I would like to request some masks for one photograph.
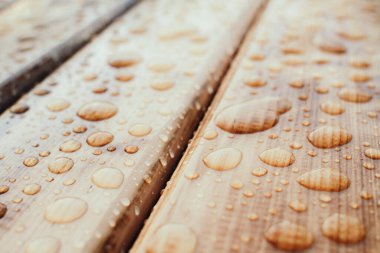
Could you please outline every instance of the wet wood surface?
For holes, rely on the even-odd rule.
[[[17,1],[3,1],[3,8],[0,7],[0,49],[0,110],[2,111],[29,89],[39,80],[45,76],[87,42],[97,32],[103,28],[116,17],[125,11],[134,1],[130,0],[112,0],[108,1],[98,0],[67,0],[63,1],[53,0],[19,0]]]
[[[151,209],[197,125],[234,53],[260,6],[260,1],[241,0],[195,1],[162,1],[144,1],[134,7],[52,74],[44,80],[4,113],[0,117],[1,140],[0,145],[0,238],[1,252],[119,252],[131,243]]]
[[[156,253],[169,252],[295,252],[379,252],[380,244],[380,148],[379,122],[380,40],[380,10],[378,1],[362,1],[340,0],[327,1],[297,0],[271,0],[259,21],[251,30],[199,129],[131,251]]]

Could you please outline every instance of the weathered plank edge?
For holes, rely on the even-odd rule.
[[[135,198],[120,218],[115,227],[114,231],[106,240],[103,247],[99,248],[99,252],[133,252],[132,246],[137,243],[136,238],[140,240],[141,235],[145,229],[145,222],[154,214],[154,210],[162,201],[160,193],[164,190],[167,182],[178,174],[178,169],[183,161],[183,157],[190,151],[188,148],[191,144],[192,137],[199,135],[199,125],[203,125],[204,118],[209,112],[205,110],[200,113],[192,108],[188,108],[178,130],[180,130],[174,135],[177,136],[167,144],[163,153],[167,154],[169,150],[177,150],[173,158],[167,156],[168,160],[168,164],[164,167],[158,160],[151,170],[152,177],[156,176],[165,175],[164,177],[154,180],[149,184],[143,184],[140,188]],[[220,99],[219,89],[226,90],[223,83],[226,75],[231,77],[230,69],[235,60],[236,55],[240,52],[240,47],[246,40],[247,34],[262,12],[265,8],[267,0],[260,2],[255,13],[246,23],[239,39],[233,47],[234,51],[225,58],[221,67],[215,71],[214,78],[211,77],[208,84],[214,87],[213,95],[200,92],[198,97],[193,98],[193,104],[197,101],[204,108],[208,109],[210,105],[215,103],[215,101]],[[136,206],[140,206],[141,213],[137,218],[134,214]],[[148,196],[152,201],[139,202],[140,198],[146,200]],[[191,131],[185,129],[190,127]],[[182,147],[180,149],[176,148],[178,146]],[[222,87],[219,86],[222,82]]]
[[[113,21],[119,17],[135,4],[142,0],[123,0],[122,4],[114,8],[109,14],[99,18],[72,36],[67,40],[56,46],[38,60],[33,62],[13,75],[9,77],[2,82],[0,82],[0,113],[4,111],[24,94],[30,90],[36,84],[44,78],[85,45],[95,36],[108,27]]]

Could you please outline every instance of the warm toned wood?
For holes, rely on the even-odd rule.
[[[302,0],[271,0],[264,12],[262,19],[252,30],[233,66],[223,83],[207,115],[131,252],[279,252],[307,248],[304,252],[379,252],[380,246],[380,162],[379,112],[380,15],[378,2],[341,0],[324,1]],[[247,107],[224,109],[244,101],[249,101]],[[360,90],[365,93],[360,96],[348,96],[351,91],[346,89],[353,89],[354,94]],[[323,179],[318,178],[319,168],[328,168],[322,173]],[[346,131],[337,128],[319,128],[325,126],[342,126]],[[268,96],[280,97],[280,101],[274,102]],[[363,103],[346,102],[360,99]],[[339,217],[339,225],[333,222]],[[259,123],[265,119],[265,126]]]
[[[40,252],[54,252],[57,247],[61,252],[120,252],[122,247],[131,243],[166,182],[196,126],[197,122],[207,106],[222,75],[260,5],[260,1],[242,0],[189,1],[185,0],[162,0],[158,1],[144,1],[135,7],[24,97],[0,117],[1,141],[0,180],[2,212],[7,205],[7,211],[0,221],[0,238],[1,252]]]
[[[82,46],[97,32],[103,28],[119,15],[123,13],[134,1],[130,0],[112,0],[108,1],[98,0],[86,0],[82,1],[74,0],[59,1],[55,0],[19,0],[0,11],[0,110],[2,111],[39,80],[45,76]]]

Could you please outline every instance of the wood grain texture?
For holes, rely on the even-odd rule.
[[[289,251],[306,252],[379,252],[380,240],[378,233],[380,229],[380,164],[378,158],[380,142],[379,131],[379,68],[380,16],[378,2],[341,0],[326,1],[300,0],[271,0],[260,21],[251,31],[226,77],[197,133],[131,251],[135,253],[146,252],[279,252]]]
[[[19,0],[1,10],[0,17],[0,57],[0,110],[2,111],[32,86],[36,81],[40,80],[87,42],[97,32],[103,28],[119,15],[123,13],[134,1],[130,0],[113,0],[109,1],[99,0],[69,0],[65,1],[49,0]]]
[[[0,117],[1,140],[0,183],[1,200],[0,211],[6,211],[0,221],[0,243],[2,252],[118,252],[132,241],[155,202],[192,134],[200,117],[209,103],[221,77],[260,5],[260,1],[241,0],[233,1],[180,1],[162,0],[158,1],[145,1],[136,6],[25,96]]]

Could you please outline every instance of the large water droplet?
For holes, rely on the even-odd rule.
[[[197,240],[195,233],[188,227],[184,225],[180,224],[168,224],[159,228],[153,237],[151,242],[147,248],[147,252],[152,253],[168,253],[172,252],[172,253],[176,252],[185,253],[192,253],[195,251]]]
[[[366,235],[365,228],[362,222],[356,217],[350,216],[343,214],[335,213],[326,219],[323,224],[322,228],[322,232],[324,236],[337,242],[342,243],[356,243],[364,239],[365,235]]]
[[[63,152],[69,153],[74,152],[80,149],[81,147],[81,143],[79,141],[71,140],[67,140],[69,141],[66,141],[60,146],[59,150]]]
[[[119,169],[113,168],[103,168],[93,173],[92,178],[93,183],[99,187],[109,189],[114,189],[119,188],[122,183],[124,179],[124,175]]]
[[[303,174],[297,178],[297,182],[303,186],[309,189],[320,191],[330,191],[336,192],[344,190],[348,188],[350,184],[350,181],[348,177],[338,171],[326,168],[322,168],[308,172]]]
[[[216,170],[221,171],[232,169],[237,167],[241,161],[242,159],[242,152],[235,148],[222,148],[208,154],[203,160],[204,164],[209,168]]]
[[[259,158],[265,163],[272,166],[279,167],[286,167],[294,163],[295,162],[295,158],[293,154],[293,153],[281,148],[273,148],[262,152],[259,156]]]
[[[64,173],[70,170],[74,165],[74,163],[72,159],[65,157],[58,157],[53,161],[49,163],[48,167],[49,171],[55,174],[59,174]]]
[[[87,141],[88,145],[95,147],[100,147],[108,144],[112,142],[114,137],[113,136],[111,133],[103,131],[99,131],[92,134],[88,137],[86,141]]]
[[[307,229],[304,226],[289,222],[290,221],[283,221],[271,226],[265,233],[265,237],[267,241],[276,247],[283,250],[289,251],[293,251],[307,249],[312,245],[314,241],[314,237],[312,233]]]
[[[71,197],[66,197],[57,200],[46,207],[44,216],[47,221],[54,223],[68,223],[76,220],[83,216],[86,212],[88,207],[86,202],[80,199]]]
[[[374,159],[378,160],[376,159],[380,159],[380,149],[370,148],[369,148],[365,150],[365,156],[369,157],[368,158]]]
[[[360,103],[364,103],[368,102],[372,99],[372,95],[358,89],[350,88],[343,88],[338,94],[339,98],[345,101],[349,102]]]
[[[63,111],[64,110],[70,106],[70,103],[67,101],[63,99],[55,99],[53,100],[47,104],[47,107],[50,111],[55,112]]]
[[[142,137],[147,135],[151,133],[152,129],[149,125],[143,124],[135,124],[128,129],[128,133],[133,136],[138,137]]]
[[[308,135],[308,139],[312,145],[313,144],[315,147],[322,148],[332,148],[344,145],[348,143],[352,140],[352,135],[345,129],[338,127],[327,126],[323,126],[318,128],[312,132]]]
[[[291,108],[291,103],[286,99],[282,99],[274,97],[267,97],[261,99],[249,101],[233,105],[226,108],[217,115],[215,120],[218,127],[230,133],[241,134],[253,133],[266,130],[276,125],[280,115],[290,110]]]
[[[90,121],[98,121],[107,119],[112,117],[116,114],[118,110],[117,107],[112,104],[108,102],[100,101],[94,101],[84,105],[78,110],[77,115],[83,119]]]
[[[111,55],[108,60],[109,65],[115,68],[120,68],[133,66],[141,61],[141,56],[136,53],[132,52],[119,52],[119,53]]]
[[[37,194],[40,191],[41,187],[39,184],[32,183],[34,184],[30,184],[24,187],[23,192],[24,194],[31,195]]]
[[[331,101],[325,101],[327,102],[323,102],[320,107],[322,111],[331,115],[339,115],[343,113],[345,111],[344,106],[337,102]]]

